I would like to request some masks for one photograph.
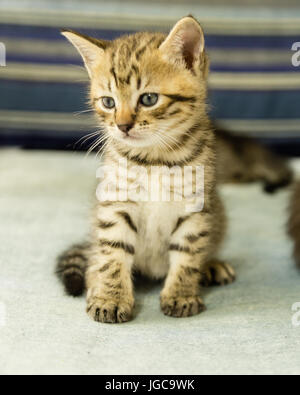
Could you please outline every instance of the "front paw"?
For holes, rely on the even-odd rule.
[[[228,264],[224,262],[218,261],[213,261],[209,263],[209,266],[206,272],[205,272],[201,281],[201,284],[206,287],[213,285],[227,285],[232,283],[235,281],[236,277],[234,269]]]
[[[161,296],[161,308],[164,314],[168,316],[175,317],[185,317],[192,316],[198,314],[202,312],[206,309],[202,299],[198,296],[179,296],[175,297],[169,296]]]
[[[95,297],[88,301],[87,313],[90,317],[97,322],[106,323],[120,323],[127,322],[131,320],[133,316],[133,309],[134,303],[127,301],[117,300],[106,298],[95,298]]]

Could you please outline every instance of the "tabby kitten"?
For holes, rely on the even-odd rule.
[[[133,274],[137,272],[154,279],[166,278],[160,299],[162,311],[168,316],[185,317],[197,314],[205,310],[201,295],[200,282],[224,284],[234,281],[234,272],[231,267],[218,261],[215,257],[224,235],[226,223],[223,208],[216,190],[215,138],[206,110],[206,75],[208,63],[204,48],[204,35],[198,22],[192,17],[185,17],[179,21],[167,36],[159,33],[139,33],[119,38],[111,42],[95,39],[70,31],[64,31],[63,35],[72,42],[82,56],[91,80],[90,97],[101,126],[108,140],[105,150],[104,165],[111,169],[118,168],[120,161],[127,160],[128,172],[128,190],[136,180],[134,176],[137,169],[142,168],[148,173],[153,166],[179,169],[182,175],[185,165],[193,168],[193,192],[195,185],[196,166],[204,166],[204,206],[202,210],[186,211],[191,199],[184,197],[181,202],[174,198],[169,201],[138,201],[130,199],[113,201],[99,201],[97,205],[90,243],[72,248],[60,257],[58,271],[69,293],[78,295],[87,287],[87,312],[95,321],[108,323],[125,322],[132,318],[134,305]],[[113,181],[117,190],[120,186],[117,177]],[[170,189],[174,192],[175,177]],[[163,182],[159,178],[158,187]]]
[[[273,193],[277,190],[290,184],[293,177],[292,171],[288,165],[286,160],[273,153],[258,142],[249,137],[234,135],[224,130],[216,129],[217,153],[217,159],[218,181],[226,183],[230,182],[241,183],[247,183],[257,181],[263,182],[264,187],[264,191],[268,193]]]
[[[288,230],[290,235],[294,241],[294,258],[296,262],[298,267],[300,268],[300,182],[298,182],[295,187],[292,197],[290,210],[291,210],[288,226]]]

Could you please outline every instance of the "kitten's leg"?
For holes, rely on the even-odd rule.
[[[208,267],[203,276],[201,280],[202,285],[207,287],[213,285],[226,285],[234,282],[236,278],[235,271],[230,265],[224,262],[215,259],[208,263]]]
[[[206,309],[200,296],[200,281],[206,269],[206,264],[208,257],[211,253],[212,246],[211,229],[211,224],[209,218],[205,218],[205,215],[199,213],[191,216],[187,219],[181,225],[173,234],[170,246],[170,267],[164,288],[161,294],[161,307],[164,313],[169,316],[180,317],[186,317],[198,314]]]
[[[89,265],[86,275],[86,282],[88,291],[87,296],[87,312],[95,321],[107,323],[117,323],[129,321],[132,317],[134,303],[133,288],[131,276],[131,271],[134,259],[137,236],[137,229],[132,220],[128,212],[112,207],[107,207],[99,210],[98,215],[99,220],[98,227],[95,231],[95,239],[89,261]]]

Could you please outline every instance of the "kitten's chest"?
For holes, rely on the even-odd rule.
[[[165,202],[148,202],[141,205],[140,215],[138,220],[139,228],[139,235],[136,256],[136,265],[141,272],[151,277],[158,278],[162,278],[167,274],[169,263],[168,254],[171,236],[179,217],[184,209],[183,205],[179,203]]]

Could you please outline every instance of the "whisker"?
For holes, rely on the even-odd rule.
[[[96,159],[101,151],[101,155],[99,159],[100,163],[102,160],[102,158],[106,150],[106,149],[110,143],[111,141],[109,137],[106,142],[103,145],[99,151],[97,152],[96,157]]]
[[[163,138],[160,134],[156,133],[155,136],[157,137],[158,141],[160,141],[162,145],[159,145],[161,146],[159,147],[168,148],[169,152],[170,151],[174,150]]]
[[[79,111],[72,113],[76,116],[86,113],[89,113],[95,111],[92,109],[88,109],[86,110]]]
[[[177,140],[174,137],[167,134],[163,134],[161,133],[165,131],[163,130],[164,131],[157,130],[156,133],[156,137],[157,135],[164,144],[164,147],[167,147],[169,151],[174,152],[175,150],[175,148],[178,147],[180,147]],[[176,147],[173,147],[168,143],[172,143],[176,145]]]
[[[74,143],[73,148],[77,148],[75,147],[81,142],[80,147],[82,147],[82,145],[90,139],[97,136],[99,133],[99,131],[95,132],[93,132],[80,138],[79,140]]]
[[[98,147],[102,142],[108,139],[108,136],[107,135],[103,135],[99,137],[92,145],[88,150],[86,156],[90,155],[92,151]]]

